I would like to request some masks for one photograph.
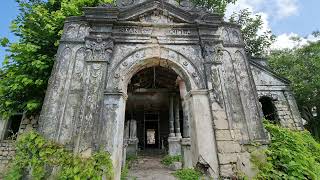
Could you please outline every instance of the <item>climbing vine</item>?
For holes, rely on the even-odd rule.
[[[102,179],[103,176],[107,179],[113,179],[113,169],[109,154],[101,151],[94,154],[91,157],[85,158],[75,155],[70,151],[66,150],[63,146],[47,140],[36,132],[32,131],[18,137],[16,144],[16,153],[10,165],[9,170],[4,178],[10,180],[20,179],[25,176],[31,176],[31,179],[47,179],[50,177],[54,179],[73,179],[77,180],[84,179]]]
[[[308,131],[295,131],[272,124],[268,123],[265,123],[265,126],[271,136],[271,142],[267,149],[257,153],[257,152],[252,154],[252,162],[255,164],[259,171],[255,179],[320,179],[320,143],[316,141]]]

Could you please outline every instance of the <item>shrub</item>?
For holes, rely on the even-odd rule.
[[[27,174],[31,175],[32,179],[47,179],[51,174],[50,170],[54,168],[57,170],[54,179],[102,179],[102,175],[108,179],[113,179],[113,169],[109,154],[101,151],[94,154],[88,158],[83,158],[63,148],[63,146],[47,140],[36,132],[31,131],[31,132],[21,135],[16,142],[16,153],[10,165],[9,170],[4,178],[9,180],[20,179]]]
[[[136,159],[137,161],[137,156],[135,155],[130,155],[132,156],[127,156],[126,160],[126,164],[125,165],[122,169],[121,174],[121,180],[126,180],[128,176],[129,169],[131,168],[132,164]]]
[[[311,135],[308,131],[296,131],[274,125],[269,123],[265,123],[265,126],[271,136],[271,142],[267,149],[263,151],[265,158],[261,158],[256,154],[252,154],[252,161],[257,167],[259,171],[255,179],[320,179],[320,145]]]
[[[181,170],[177,170],[174,174],[174,176],[178,178],[180,180],[199,180],[202,176],[203,175],[200,171],[193,169],[179,169]]]
[[[167,155],[162,159],[161,163],[167,166],[168,166],[174,163],[175,162],[180,162],[182,161],[182,157],[181,155],[173,156]]]

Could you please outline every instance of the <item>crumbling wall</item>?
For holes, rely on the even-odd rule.
[[[5,141],[0,141],[0,179],[1,177],[1,173],[5,173],[8,167],[8,165],[10,161],[13,157],[15,153],[14,141],[10,140],[3,140]]]

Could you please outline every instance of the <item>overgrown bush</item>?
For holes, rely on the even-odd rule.
[[[198,180],[204,175],[201,172],[195,169],[191,169],[192,168],[188,169],[183,169],[177,170],[174,174],[174,176],[178,178],[180,180]]]
[[[182,156],[180,155],[174,156],[166,155],[161,161],[161,163],[167,166],[168,166],[174,163],[175,162],[181,162],[182,160]]]
[[[263,151],[265,158],[260,158],[262,157],[256,154],[252,154],[252,160],[257,167],[259,171],[255,179],[320,179],[320,144],[312,136],[308,131],[295,131],[275,125],[269,123],[265,123],[265,126],[271,136],[271,142],[267,149]]]
[[[105,152],[98,152],[87,158],[83,158],[63,148],[63,146],[47,140],[37,133],[32,131],[19,137],[16,143],[16,153],[11,164],[8,172],[5,177],[5,179],[12,180],[17,179],[21,179],[23,176],[30,175],[32,179],[47,179],[51,174],[52,169],[56,168],[56,171],[54,179],[102,179],[102,175],[108,179],[113,179],[113,169],[109,154]]]
[[[126,180],[128,176],[129,170],[131,167],[133,163],[133,162],[137,160],[137,156],[135,155],[130,155],[132,156],[127,156],[126,161],[126,163],[124,167],[122,168],[121,173],[121,180]]]

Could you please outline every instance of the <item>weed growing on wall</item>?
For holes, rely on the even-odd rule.
[[[271,142],[267,149],[263,151],[263,156],[256,154],[252,154],[252,162],[254,162],[259,171],[255,179],[320,179],[320,144],[312,136],[308,131],[295,131],[275,125],[269,123],[265,123],[265,126],[271,136]]]
[[[201,172],[195,169],[194,169],[188,168],[190,169],[183,169],[177,170],[174,174],[174,176],[178,178],[180,180],[197,180],[202,179],[200,178],[204,175]]]
[[[121,173],[121,180],[126,180],[128,177],[129,170],[132,166],[133,162],[137,160],[138,157],[135,155],[129,155],[131,156],[127,156],[126,161],[126,163],[124,167],[122,168]]]
[[[174,163],[175,162],[182,162],[182,156],[180,155],[174,156],[166,155],[161,161],[161,163],[167,166],[168,166]]]
[[[55,179],[73,179],[77,180],[84,179],[102,179],[103,176],[107,179],[113,179],[113,169],[109,154],[105,152],[98,152],[87,158],[83,158],[65,149],[60,145],[46,139],[37,133],[33,131],[20,136],[19,137],[16,143],[16,153],[10,165],[9,171],[7,173],[5,179],[11,180],[20,179],[25,176],[31,176],[30,179],[48,179],[49,177]]]

